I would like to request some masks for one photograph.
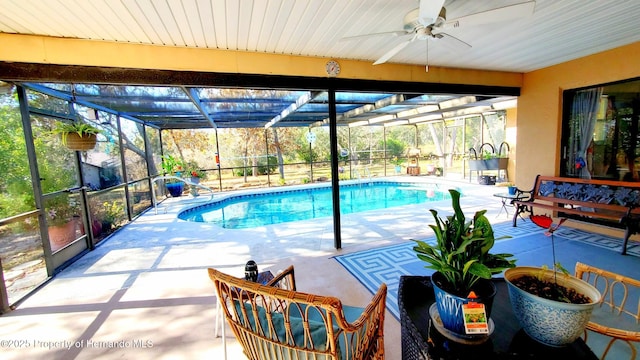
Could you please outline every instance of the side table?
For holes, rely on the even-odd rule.
[[[491,318],[495,324],[495,330],[486,342],[476,345],[465,345],[454,342],[444,337],[430,324],[429,307],[434,303],[435,299],[430,277],[426,276],[401,276],[398,291],[398,304],[400,313],[402,352],[402,360],[408,360],[419,359],[423,360],[430,359],[456,360],[461,359],[581,359],[598,360],[596,356],[580,337],[569,346],[558,348],[546,346],[537,342],[529,337],[521,328],[512,310],[506,282],[501,278],[492,279],[498,290],[494,300]]]
[[[502,193],[496,193],[492,196],[500,198],[502,202],[502,206],[497,216],[498,216],[502,213],[503,209],[508,217],[510,215],[506,206],[508,200],[510,205],[513,205],[513,201],[525,199],[525,195],[513,194],[513,195],[506,192]]]

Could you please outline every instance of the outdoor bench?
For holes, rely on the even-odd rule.
[[[516,210],[513,219],[513,226],[516,227],[517,218],[527,211],[533,216],[533,209],[538,208],[552,211],[557,213],[556,217],[561,217],[618,228],[625,230],[622,248],[622,255],[626,254],[627,244],[630,236],[639,232],[640,228],[640,183],[590,179],[545,176],[537,175],[533,190],[528,191],[516,190],[519,198],[513,201]]]

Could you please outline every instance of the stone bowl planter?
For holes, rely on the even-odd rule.
[[[541,298],[517,287],[511,281],[526,275],[541,276],[549,281],[553,281],[554,271],[535,267],[518,267],[505,270],[504,277],[508,285],[509,294],[514,313],[523,329],[531,338],[546,345],[558,347],[570,344],[582,335],[594,308],[600,302],[601,294],[596,288],[584,281],[577,278],[559,273],[557,277],[558,284],[575,290],[591,298],[591,303],[585,304],[573,304]]]

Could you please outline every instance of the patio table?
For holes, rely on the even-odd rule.
[[[530,338],[521,328],[512,310],[506,283],[503,278],[496,278],[492,280],[497,288],[497,293],[494,299],[491,318],[495,325],[495,329],[486,341],[480,344],[467,345],[455,342],[440,334],[431,323],[429,308],[436,301],[429,276],[401,276],[398,291],[398,305],[401,317],[402,360],[425,359],[442,359],[446,360],[461,359],[584,359],[598,360],[598,358],[580,337],[567,347],[552,347],[546,346]]]

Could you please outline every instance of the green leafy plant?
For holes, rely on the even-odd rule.
[[[162,167],[164,175],[170,175],[180,177],[182,176],[185,169],[184,162],[178,159],[171,155],[162,155]],[[166,184],[179,183],[181,180],[173,179],[167,179],[165,182]]]
[[[491,152],[487,150],[484,150],[482,155],[482,159],[484,160],[488,160],[493,159],[498,157],[496,154]]]
[[[103,221],[107,222],[111,224],[116,224],[123,215],[123,205],[121,202],[115,201],[110,202],[106,200],[103,204]]]
[[[171,155],[162,155],[162,168],[165,175],[179,175],[183,172],[185,167],[184,163],[180,160]]]
[[[413,248],[419,259],[429,264],[424,267],[436,270],[442,274],[446,280],[447,291],[460,296],[466,296],[476,282],[480,279],[490,279],[493,274],[497,274],[508,268],[515,267],[515,259],[510,259],[514,255],[505,253],[493,254],[489,252],[494,245],[495,241],[493,230],[489,221],[485,215],[486,210],[482,210],[475,213],[473,220],[467,222],[460,205],[460,191],[449,189],[451,197],[454,214],[443,220],[438,214],[436,210],[430,209],[436,223],[429,225],[433,230],[437,241],[434,246],[424,241],[414,240],[417,245]],[[508,238],[507,235],[498,239]]]
[[[67,138],[70,133],[77,133],[80,137],[84,137],[88,135],[95,135],[99,134],[103,132],[102,130],[96,127],[85,122],[80,121],[70,122],[61,122],[63,121],[57,123],[55,128],[51,131],[55,134],[60,134],[62,145],[67,145]]]

